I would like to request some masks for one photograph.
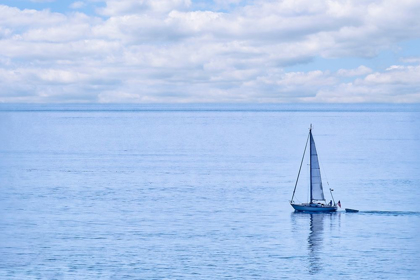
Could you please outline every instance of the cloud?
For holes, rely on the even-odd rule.
[[[359,78],[349,83],[340,83],[328,89],[320,89],[315,96],[301,99],[304,101],[317,102],[368,102],[379,103],[384,102],[405,103],[420,102],[420,65],[416,66],[410,66],[392,67],[383,72],[377,72],[367,75],[363,78]]]
[[[86,6],[86,3],[82,1],[75,1],[77,2],[73,2],[70,6],[70,8],[74,9],[78,9],[82,8]]]
[[[420,63],[420,57],[402,57],[404,58],[400,58],[401,63],[402,62],[409,63],[416,63],[414,64]]]
[[[386,72],[381,73],[379,72],[367,75],[364,80],[364,82],[377,85],[382,84],[396,84],[411,85],[409,84],[415,85],[419,84],[420,72],[420,66],[392,66],[386,69]]]
[[[391,65],[375,71],[363,65],[353,69],[344,68],[337,71],[287,71],[287,67],[311,62],[320,56],[331,60],[352,57],[373,57],[382,51],[394,49],[398,43],[419,38],[420,22],[420,4],[415,1],[376,0],[352,1],[269,0],[216,2],[211,8],[203,6],[198,11],[190,0],[107,0],[94,16],[69,10],[65,13],[55,13],[48,10],[19,9],[0,4],[0,102],[58,102],[61,95],[64,102],[318,102],[418,102],[418,67],[419,61],[417,57],[402,58],[400,64],[409,63],[413,65]],[[78,0],[70,6],[74,9],[80,9],[87,2]]]
[[[110,0],[106,1],[105,0],[106,6],[97,10],[101,15],[113,16],[143,13],[151,12],[158,13],[165,13],[169,12],[173,10],[180,10],[187,9],[191,4],[191,0],[161,0],[157,1],[153,0]]]
[[[339,76],[348,77],[360,76],[368,74],[372,72],[372,69],[369,68],[365,66],[361,65],[356,69],[339,69],[337,73]]]
[[[53,13],[48,10],[44,10],[40,11],[27,9],[21,10],[17,8],[9,7],[4,5],[0,5],[0,27],[4,28],[8,28],[13,31],[14,34],[18,35],[26,31],[30,30],[34,28],[48,28],[59,24],[72,22],[71,18],[63,14],[59,13]]]

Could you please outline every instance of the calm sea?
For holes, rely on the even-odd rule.
[[[420,279],[420,105],[13,105],[1,104],[0,109],[0,279],[304,279]],[[288,202],[293,190],[309,127],[311,122],[319,156],[325,191],[332,187],[335,200],[340,200],[343,207],[359,209],[359,213],[311,214],[295,214]],[[307,165],[305,162],[296,197],[303,202],[307,197]]]

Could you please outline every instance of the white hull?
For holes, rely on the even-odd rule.
[[[315,204],[307,204],[309,203],[301,204],[292,204],[291,202],[291,206],[296,210],[294,211],[305,212],[334,212],[338,209],[337,208],[336,206],[332,206]]]

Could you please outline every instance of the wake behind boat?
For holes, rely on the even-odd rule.
[[[328,204],[326,201],[324,195],[321,176],[320,168],[317,151],[312,133],[312,126],[311,124],[309,131],[308,139],[307,139],[304,151],[295,186],[292,197],[290,201],[291,206],[297,211],[302,212],[335,212],[337,209],[337,204],[340,208],[341,206],[340,200],[336,205],[332,193],[333,189],[329,188],[332,200]],[[295,193],[303,163],[308,143],[309,141],[310,167],[310,199],[308,203],[295,203],[293,199],[294,199]]]

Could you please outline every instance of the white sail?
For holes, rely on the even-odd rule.
[[[311,132],[310,134],[310,151],[311,183],[311,199],[314,200],[325,200],[323,192],[321,176],[319,162],[314,140]]]

